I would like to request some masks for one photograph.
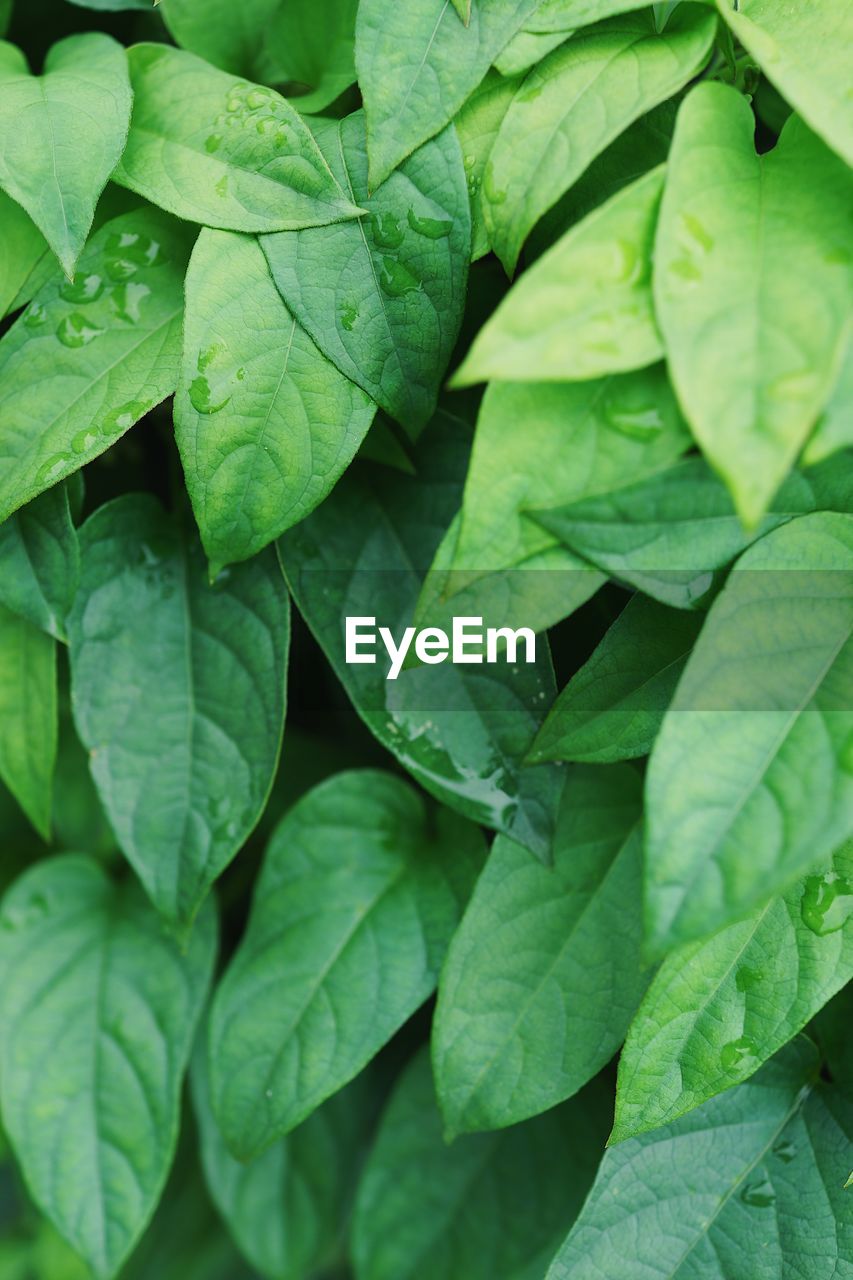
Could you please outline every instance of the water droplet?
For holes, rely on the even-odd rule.
[[[687,257],[683,257],[678,259],[674,259],[669,265],[669,270],[672,275],[676,276],[681,280],[685,280],[691,283],[699,282],[702,278],[702,273],[699,267],[693,259]]]
[[[255,87],[250,90],[246,97],[246,103],[250,110],[257,110],[267,105],[272,97],[270,91],[259,87]]]
[[[139,323],[141,312],[141,305],[144,299],[151,295],[151,289],[146,285],[136,282],[126,282],[115,286],[112,291],[111,300],[115,314],[119,319],[131,324]]]
[[[205,150],[209,153],[213,153],[218,150],[222,143],[224,137],[220,134],[215,133],[208,136],[205,141]]]
[[[389,297],[398,298],[420,289],[420,283],[412,273],[402,264],[393,258],[387,256],[382,259],[384,269],[380,276],[380,285],[382,289]]]
[[[397,249],[403,242],[405,234],[398,220],[389,213],[377,214],[371,214],[371,220],[374,240],[379,247],[385,249]]]
[[[814,875],[806,878],[801,901],[801,916],[805,925],[817,936],[825,936],[841,929],[850,917],[853,910],[853,882],[832,871],[823,875]]]
[[[57,330],[57,336],[60,342],[67,347],[75,349],[84,347],[104,332],[103,328],[92,323],[82,314],[78,312],[72,312],[62,320]]]
[[[793,1142],[787,1139],[781,1138],[772,1149],[772,1154],[784,1163],[790,1163],[796,1157],[796,1148]]]
[[[761,1176],[748,1182],[741,1192],[740,1198],[743,1203],[752,1207],[767,1208],[772,1206],[775,1202],[776,1197],[771,1183],[767,1174],[763,1172]]]
[[[226,197],[228,192],[228,175],[225,173],[215,185],[214,189],[217,195],[222,198]]]
[[[205,415],[211,415],[217,413],[227,406],[231,398],[230,394],[222,398],[214,399],[209,382],[206,377],[200,375],[191,382],[189,389],[189,397],[193,406],[198,413]]]
[[[413,231],[430,239],[436,240],[448,237],[452,229],[452,222],[448,220],[433,219],[428,217],[419,217],[415,214],[414,210],[410,208],[407,215],[407,221]]]
[[[689,237],[694,241],[707,253],[714,247],[714,240],[700,221],[693,214],[682,214],[682,221],[683,226]]]
[[[104,284],[102,278],[96,274],[92,274],[84,276],[76,275],[73,281],[64,281],[59,290],[60,295],[64,300],[79,305],[84,305],[95,301],[103,294]]]
[[[33,303],[26,312],[24,318],[24,325],[30,329],[39,327],[45,323],[47,314],[45,306],[40,303]]]
[[[70,459],[64,454],[58,454],[52,456],[41,465],[36,474],[36,483],[40,485],[50,485],[59,480],[66,472]]]
[[[759,971],[744,965],[739,967],[736,973],[736,985],[738,990],[742,992],[749,992],[760,988],[763,980],[763,975]]]
[[[357,305],[351,302],[345,305],[341,312],[341,322],[344,328],[348,331],[352,331],[353,327],[359,316],[359,310]]]
[[[507,200],[507,194],[506,190],[498,186],[493,167],[490,163],[486,169],[483,180],[483,193],[487,201],[493,205],[501,205]]]
[[[75,435],[72,439],[71,446],[73,452],[79,455],[87,452],[97,444],[99,439],[99,432],[93,427],[88,427]]]
[[[604,417],[609,427],[629,438],[641,441],[649,441],[659,436],[664,428],[663,416],[657,405],[645,403],[635,405],[608,400],[604,407]]]
[[[743,1036],[724,1045],[721,1052],[720,1061],[723,1069],[729,1071],[739,1069],[749,1058],[757,1057],[757,1047],[755,1042],[751,1037]]]
[[[138,401],[129,401],[107,414],[102,423],[100,429],[104,435],[111,436],[125,432],[151,408],[150,402]]]
[[[147,236],[129,232],[111,233],[107,239],[105,254],[105,268],[108,275],[113,281],[121,282],[131,278],[141,269],[157,265],[162,259],[161,247],[159,243]]]

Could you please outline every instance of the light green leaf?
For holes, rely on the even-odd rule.
[[[660,359],[664,353],[653,310],[651,254],[664,175],[663,168],[656,168],[626,188],[569,231],[522,276],[486,323],[452,382],[457,386],[491,380],[524,382],[584,380],[647,366]]]
[[[114,180],[182,218],[221,228],[249,232],[265,232],[327,224],[357,217],[361,212],[342,193],[305,122],[288,102],[270,88],[242,81],[183,51],[152,43],[133,46],[128,53],[134,101],[129,138]]]
[[[567,29],[584,27],[609,17],[645,7],[643,0],[540,0],[526,24],[528,29],[540,32],[559,32]]]
[[[533,763],[555,760],[607,763],[649,754],[701,625],[701,616],[672,610],[638,595],[633,597],[587,661],[566,685],[536,738],[528,758]]]
[[[492,246],[508,271],[514,270],[523,244],[536,222],[569,189],[599,153],[641,115],[676,92],[701,68],[710,50],[716,26],[714,17],[702,6],[691,4],[679,8],[664,31],[657,31],[651,11],[614,19],[577,34],[529,73],[505,117],[488,162],[483,182],[485,218]]]
[[[808,442],[803,454],[804,461],[809,464],[818,463],[843,449],[853,448],[853,341],[850,342],[843,362],[839,378],[819,419],[814,433]]]
[[[41,290],[27,311],[0,341],[0,520],[105,451],[150,409],[174,391],[178,376],[184,273],[193,233],[155,209],[143,208],[108,222],[92,239],[81,258],[74,284],[53,277]]]
[[[45,237],[67,275],[71,278],[93,221],[96,202],[120,158],[127,136],[132,101],[125,50],[105,34],[94,33],[69,37],[50,49],[41,78],[30,75],[22,54],[9,45],[0,50],[0,186],[24,207]]]
[[[422,146],[373,197],[368,192],[364,115],[360,111],[341,121],[317,122],[317,138],[339,183],[348,196],[367,210],[366,218],[329,228],[306,230],[262,238],[272,275],[289,309],[329,359],[398,421],[415,431],[434,414],[438,391],[462,322],[470,251],[470,214],[461,151],[452,129]]]
[[[470,21],[472,6],[472,0],[452,0],[453,5],[460,17],[467,26]]]
[[[277,764],[284,714],[289,625],[287,594],[274,554],[267,552],[209,585],[200,546],[183,536],[151,495],[128,495],[100,508],[81,529],[81,581],[69,623],[73,705],[78,732],[91,757],[91,771],[117,839],[159,911],[171,925],[186,930],[211,885],[245,841],[263,810]]]
[[[369,188],[374,192],[406,157],[447,125],[476,88],[503,47],[534,9],[537,0],[473,0],[469,25],[463,25],[449,0],[411,0],[403,5],[394,0],[360,0],[356,29],[356,63],[366,111],[370,163]]]
[[[266,260],[255,237],[204,229],[196,245],[187,275],[183,365],[175,403],[176,436],[194,509],[213,574],[231,561],[248,559],[305,516],[324,499],[353,458],[373,419],[375,407],[364,392],[347,380],[319,350],[286,307],[269,274]]]
[[[0,191],[0,238],[4,246],[4,253],[0,261],[0,319],[14,309],[19,294],[26,290],[27,284],[49,251],[46,241],[32,220],[20,205],[4,192]]]
[[[456,116],[454,123],[461,145],[470,201],[472,221],[472,262],[482,258],[490,249],[482,207],[482,179],[491,149],[501,124],[518,88],[518,82],[491,71],[486,76]]]
[[[782,7],[772,0],[717,0],[718,7],[733,33],[760,65],[766,76],[818,134],[849,163],[853,165],[853,99],[850,94],[849,51],[853,43],[853,12],[849,5],[832,0],[794,0]]]
[[[526,625],[538,630],[551,626],[586,601],[603,582],[587,562],[568,552],[530,514],[559,502],[608,492],[677,458],[690,443],[662,366],[622,376],[574,384],[493,384],[488,388],[481,407],[460,519],[439,549],[418,608],[418,619],[439,625],[445,613],[483,615],[494,625]]]
[[[278,1280],[300,1280],[326,1270],[340,1259],[354,1186],[375,1121],[369,1076],[365,1073],[335,1095],[300,1126],[247,1165],[240,1163],[228,1150],[211,1109],[206,1051],[201,1040],[193,1058],[191,1076],[194,1105],[201,1136],[201,1159],[208,1188],[217,1207],[244,1256],[262,1275]]]
[[[820,512],[796,519],[765,536],[741,557],[710,612],[657,739],[647,774],[646,904],[649,947],[657,953],[711,934],[784,890],[814,865],[826,864],[836,848],[853,833],[853,642],[853,516]]]
[[[525,73],[566,41],[574,33],[570,29],[553,32],[541,32],[522,27],[516,34],[495,61],[496,70],[503,76],[519,76]]]
[[[666,1124],[748,1077],[791,1038],[853,977],[853,844],[838,850],[827,873],[812,875],[741,922],[724,929],[708,941],[691,944],[667,958],[653,982],[630,1029],[620,1062],[614,1142]]]
[[[647,1280],[651,1276],[721,1280],[748,1275],[750,1280],[832,1280],[846,1274],[853,1251],[853,1228],[842,1184],[849,1171],[849,1152],[853,1134],[853,1105],[843,1094],[816,1081],[819,1063],[813,1046],[802,1037],[776,1057],[753,1080],[714,1099],[692,1115],[608,1150],[581,1216],[549,1269],[547,1280],[599,1280],[606,1275],[625,1280]]]
[[[1,1062],[3,1121],[35,1201],[101,1280],[113,1277],[143,1231],[161,1194],[176,1145],[182,1079],[213,966],[216,930],[213,910],[203,912],[183,954],[163,933],[159,921],[132,880],[115,887],[92,859],[70,855],[41,863],[20,877],[4,897],[0,914],[0,1012],[4,1028]]]
[[[706,82],[692,91],[680,110],[668,170],[655,250],[655,301],[676,390],[699,445],[732,492],[739,514],[748,525],[756,526],[809,435],[837,377],[847,345],[853,241],[848,214],[853,180],[846,168],[795,116],[788,122],[774,151],[758,157],[753,146],[754,118],[746,100],[730,87]]]
[[[387,681],[388,665],[380,651],[376,665],[348,665],[345,660],[344,620],[348,616],[373,616],[398,639],[411,622],[424,573],[459,503],[471,436],[465,423],[439,413],[413,451],[415,477],[384,467],[358,464],[345,476],[324,504],[278,543],[293,597],[356,709],[373,734],[430,793],[473,820],[506,832],[545,857],[549,846],[556,799],[563,782],[560,769],[522,769],[522,763],[555,691],[547,640],[539,640],[534,664],[418,665],[402,670],[396,681]]]
[[[211,1100],[220,1129],[230,1149],[242,1159],[252,1158],[307,1118],[322,1102],[351,1080],[432,993],[444,955],[486,851],[478,829],[444,809],[428,815],[423,801],[408,785],[389,774],[361,771],[336,775],[307,794],[280,823],[269,846],[246,933],[219,986],[212,1006],[209,1037]]]
[[[21,617],[0,604],[0,776],[40,835],[49,841],[54,766],[56,759],[58,727],[56,653],[55,641]]]
[[[0,525],[0,604],[59,640],[65,640],[65,620],[72,604],[79,574],[79,552],[76,532],[72,522],[67,489],[64,485],[50,490]]]
[[[448,1138],[464,1132],[505,1127],[547,1110],[575,1093],[607,1063],[619,1047],[649,980],[641,968],[642,779],[629,765],[610,769],[581,767],[569,774],[552,847],[552,865],[545,866],[507,838],[499,836],[450,948],[442,974],[433,1033],[433,1059],[437,1090]]]
[[[198,55],[215,66],[237,75],[254,75],[260,51],[282,4],[282,0],[207,0],[202,5],[196,0],[162,0],[160,11],[166,26],[178,45]]]
[[[405,1070],[391,1098],[365,1168],[356,1205],[352,1249],[358,1280],[535,1280],[540,1279],[558,1241],[578,1213],[593,1177],[606,1129],[609,1101],[605,1090],[596,1085],[550,1114],[498,1133],[467,1136],[449,1145],[444,1142],[426,1053],[420,1053]]]
[[[702,459],[690,457],[628,486],[536,515],[536,519],[569,550],[595,564],[598,568],[668,605],[680,608],[702,607],[718,583],[716,575],[756,540],[794,517],[820,509],[853,511],[853,472],[850,458],[844,458],[839,469],[843,482],[835,494],[823,483],[830,466],[789,476],[755,529],[744,529],[725,486]]]
[[[259,62],[264,74],[258,77],[267,82],[288,82],[293,88],[292,101],[302,113],[323,111],[356,81],[354,54],[356,16],[359,0],[284,0],[279,6],[270,23],[262,29],[263,41]]]

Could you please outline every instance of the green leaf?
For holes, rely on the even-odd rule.
[[[115,887],[92,859],[70,855],[43,862],[22,875],[5,896],[0,913],[0,1014],[4,1028],[1,1063],[3,1121],[35,1201],[101,1280],[113,1278],[146,1226],[166,1180],[177,1137],[181,1083],[213,966],[216,930],[213,910],[203,912],[183,954],[162,932],[160,923],[132,880]]]
[[[629,765],[610,769],[582,767],[570,773],[563,795],[549,867],[512,841],[498,836],[459,929],[454,936],[442,974],[433,1033],[433,1059],[437,1091],[448,1135],[508,1126],[547,1110],[578,1091],[616,1053],[648,983],[641,962],[642,779]]]
[[[536,222],[571,187],[598,154],[636,119],[678,90],[701,68],[709,53],[715,30],[715,19],[703,6],[691,5],[681,7],[663,32],[657,31],[651,12],[613,19],[575,35],[529,73],[505,117],[488,162],[483,182],[485,218],[492,246],[509,272],[514,269],[523,244]]]
[[[700,616],[669,609],[638,595],[632,598],[590,657],[564,688],[536,738],[528,757],[532,764],[552,760],[581,761],[603,764],[649,754],[703,620]]]
[[[305,516],[324,499],[353,458],[373,419],[375,406],[361,390],[348,381],[320,351],[286,307],[269,274],[267,263],[255,237],[204,229],[196,244],[187,274],[183,364],[175,404],[175,428],[189,492],[213,574],[231,561],[248,559]]]
[[[469,442],[466,424],[439,413],[414,452],[415,477],[382,467],[359,466],[346,475],[325,504],[278,543],[293,598],[358,712],[378,740],[432,795],[471,819],[514,835],[515,839],[545,855],[550,839],[554,802],[561,783],[558,770],[523,769],[521,765],[555,691],[546,642],[537,644],[537,663],[516,668],[504,662],[483,666],[421,665],[402,670],[395,682],[386,680],[387,666],[380,657],[375,665],[348,665],[345,660],[344,620],[348,616],[374,616],[398,638],[410,624],[426,568],[460,500]]]
[[[12,0],[0,0],[0,36],[5,35],[9,23],[11,12]]]
[[[344,1230],[356,1181],[375,1120],[369,1080],[363,1075],[333,1097],[300,1126],[248,1164],[242,1164],[230,1154],[211,1110],[206,1055],[201,1042],[193,1058],[191,1077],[194,1103],[201,1137],[201,1159],[212,1198],[244,1256],[262,1275],[279,1280],[302,1280],[335,1263],[341,1256]]]
[[[105,451],[145,413],[174,391],[178,376],[184,273],[193,234],[157,210],[143,208],[108,222],[93,238],[81,257],[74,283],[52,277],[0,343],[0,520]],[[39,433],[33,433],[32,422],[39,422]]]
[[[413,429],[421,428],[434,413],[437,395],[462,322],[470,248],[470,215],[462,156],[454,130],[448,130],[422,147],[375,195],[368,195],[364,116],[360,111],[342,121],[317,122],[317,138],[342,189],[368,211],[364,220],[262,238],[274,280],[290,310],[329,359],[394,418]]]
[[[846,481],[838,496],[825,492],[821,473],[794,473],[786,480],[758,525],[747,531],[738,517],[728,490],[701,458],[690,457],[628,486],[536,515],[536,520],[571,551],[595,564],[601,570],[675,608],[702,608],[716,584],[715,572],[722,569],[759,538],[793,518],[822,507],[836,509],[834,499],[842,500],[842,510],[853,511],[853,477],[848,459],[842,473]]]
[[[746,524],[756,526],[809,435],[837,377],[847,342],[852,241],[848,215],[853,181],[847,169],[795,116],[786,124],[775,150],[758,157],[753,146],[754,118],[746,100],[728,86],[706,83],[693,90],[679,112],[658,228],[655,255],[655,300],[675,387],[696,438],[709,461],[723,477]]]
[[[284,714],[289,628],[287,596],[275,556],[269,551],[209,586],[200,547],[182,534],[151,495],[128,495],[100,508],[81,529],[81,581],[69,623],[73,703],[78,733],[91,755],[91,772],[119,843],[158,909],[169,923],[185,931],[211,885],[246,840],[264,807],[278,760]]]
[[[472,8],[472,0],[452,0],[453,5],[466,27],[470,21]]]
[[[65,640],[65,620],[73,602],[79,574],[79,552],[76,532],[72,522],[67,488],[63,485],[49,491],[22,509],[0,526],[0,604],[57,639]]]
[[[0,604],[0,775],[39,834],[49,841],[53,778],[58,734],[56,654],[55,641],[21,617]]]
[[[219,986],[212,1007],[209,1038],[211,1101],[220,1129],[230,1149],[242,1159],[251,1158],[306,1119],[324,1101],[351,1080],[432,993],[447,946],[484,857],[483,839],[477,829],[444,809],[428,815],[424,802],[408,785],[388,774],[363,771],[339,774],[304,796],[278,826],[267,852],[246,933]]]
[[[839,378],[819,419],[813,436],[809,439],[803,454],[803,460],[809,464],[821,462],[840,450],[853,447],[853,341],[848,346]]]
[[[489,380],[526,382],[584,380],[647,366],[660,359],[664,353],[653,310],[651,284],[651,253],[665,171],[658,167],[623,190],[569,231],[516,283],[479,333],[470,352],[452,380],[458,386]]]
[[[401,162],[451,121],[486,74],[493,61],[535,7],[536,0],[473,0],[469,24],[464,26],[449,0],[411,0],[402,6],[395,0],[360,0],[356,29],[356,64],[366,112],[370,162],[369,189],[374,192]]]
[[[782,8],[772,0],[717,0],[718,7],[733,33],[759,64],[767,77],[819,135],[848,162],[853,165],[853,103],[849,91],[849,62],[847,54],[853,42],[853,12],[848,5],[831,0],[795,0]]]
[[[812,875],[741,922],[727,927],[708,941],[691,944],[667,958],[653,982],[630,1029],[620,1062],[614,1142],[666,1124],[748,1077],[791,1038],[853,977],[853,845],[847,844],[836,853],[829,872]]]
[[[853,516],[821,513],[801,517],[767,535],[741,556],[709,615],[656,741],[647,776],[646,903],[649,947],[657,953],[709,934],[759,906],[815,865],[826,864],[836,848],[853,833],[853,642]]]
[[[592,1180],[606,1129],[609,1100],[604,1089],[592,1085],[583,1095],[545,1116],[499,1133],[468,1136],[448,1146],[443,1140],[427,1055],[422,1053],[407,1067],[390,1100],[363,1175],[355,1211],[353,1254],[358,1280],[534,1280],[541,1277],[554,1248],[578,1212]]]
[[[183,51],[152,43],[136,45],[127,52],[135,100],[129,138],[114,180],[182,218],[220,228],[248,232],[266,232],[321,225],[357,217],[361,212],[342,193],[305,122],[288,102],[270,88],[242,81]]]
[[[163,0],[160,9],[165,24],[176,43],[217,67],[238,75],[252,75],[255,71],[259,53],[282,4],[281,0],[206,0],[202,6],[195,0]]]
[[[559,32],[587,26],[609,17],[646,7],[642,0],[539,0],[535,10],[526,23],[528,29],[544,33],[549,32]]]
[[[44,237],[21,206],[0,190],[0,238],[6,249],[0,262],[0,319],[15,308],[19,294],[27,288],[27,284],[49,251]]]
[[[462,150],[470,200],[472,223],[472,244],[471,258],[474,262],[486,255],[490,249],[483,213],[482,181],[489,155],[503,119],[518,89],[518,82],[491,71],[486,76],[456,116],[454,122]]]
[[[460,519],[440,547],[418,608],[419,620],[437,621],[447,612],[488,616],[490,622],[546,628],[572,612],[594,593],[604,580],[589,564],[564,549],[530,514],[569,500],[608,492],[677,458],[690,442],[662,366],[622,376],[572,384],[493,384],[488,388],[481,407]]]
[[[127,137],[132,98],[124,49],[108,35],[93,33],[63,39],[48,52],[42,77],[30,76],[23,54],[9,45],[0,46],[0,186],[22,205],[46,239],[66,274],[71,278],[92,224],[96,202],[121,156]]]
[[[359,0],[286,0],[280,4],[271,21],[263,31],[264,42],[259,61],[266,74],[258,77],[268,82],[287,81],[292,87],[294,103],[302,113],[323,111],[356,81],[354,54],[356,16]]]
[[[827,1280],[844,1274],[853,1251],[853,1231],[843,1187],[849,1168],[849,1145],[853,1138],[853,1106],[843,1094],[815,1081],[818,1065],[814,1047],[802,1037],[773,1060],[753,1080],[710,1101],[692,1115],[607,1151],[584,1211],[549,1269],[547,1280],[596,1280],[611,1275],[623,1280],[646,1280],[650,1275],[717,1280],[749,1275],[751,1280]]]
[[[157,0],[69,0],[69,3],[92,10],[103,11],[145,10],[150,11]]]
[[[532,31],[526,25],[519,30],[495,61],[495,67],[502,76],[521,76],[528,71],[566,41],[573,32],[569,29],[553,32]]]

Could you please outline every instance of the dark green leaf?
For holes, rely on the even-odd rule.
[[[45,840],[49,840],[53,777],[57,746],[56,642],[21,617],[0,604],[0,775],[38,832]]]
[[[77,535],[72,522],[67,488],[61,484],[21,509],[0,526],[0,604],[61,641],[65,639],[65,620],[73,602],[79,574],[79,552]]]

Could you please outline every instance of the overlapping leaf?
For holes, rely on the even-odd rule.
[[[65,640],[65,620],[72,604],[79,573],[79,551],[76,533],[72,521],[67,488],[61,484],[23,508],[0,526],[0,604],[54,637]]]
[[[4,192],[0,191],[0,236],[5,247],[5,251],[0,262],[0,318],[14,309],[19,294],[27,288],[27,284],[49,251],[46,241],[32,220],[20,205]]]
[[[49,840],[53,775],[56,756],[58,727],[55,641],[24,618],[0,604],[0,776],[44,840]]]

